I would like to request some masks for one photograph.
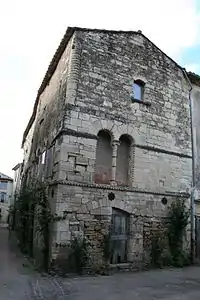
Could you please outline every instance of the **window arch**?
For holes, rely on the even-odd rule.
[[[116,175],[116,180],[118,184],[119,185],[123,185],[128,186],[130,183],[132,159],[131,151],[132,141],[130,137],[126,135],[122,135],[119,140],[120,142],[118,149],[117,156]]]
[[[133,84],[132,89],[133,98],[136,100],[143,101],[144,95],[144,90],[145,84],[142,80],[138,79],[136,80],[135,80]]]
[[[96,150],[96,159],[95,178],[95,182],[98,183],[107,184],[109,183],[111,179],[112,159],[112,151],[111,140],[111,136],[108,131],[102,130],[98,133],[98,138]]]

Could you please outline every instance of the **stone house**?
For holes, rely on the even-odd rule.
[[[190,95],[192,107],[192,117],[193,139],[193,168],[194,172],[193,173],[195,189],[194,197],[195,207],[195,225],[196,237],[195,235],[196,241],[196,249],[197,259],[200,259],[200,131],[199,133],[200,119],[199,117],[200,113],[200,76],[191,72],[187,74],[191,82]]]
[[[13,189],[13,203],[11,204],[14,204],[14,196],[19,193],[20,189],[21,181],[21,168],[22,164],[20,163],[18,163],[18,164],[14,166],[12,170],[14,171]]]
[[[100,265],[101,259],[100,243],[104,232],[112,225],[111,237],[113,253],[110,263],[115,264],[128,262],[134,265],[144,261],[147,238],[151,228],[166,216],[167,206],[178,197],[184,197],[189,202],[192,180],[192,156],[189,99],[190,86],[185,70],[163,52],[139,31],[135,32],[96,30],[69,27],[51,62],[38,92],[33,112],[24,134],[23,140],[24,158],[22,172],[24,181],[36,176],[49,183],[49,199],[53,211],[66,216],[66,220],[56,223],[52,229],[51,258],[58,259],[62,248],[74,235],[83,234],[89,239],[92,246],[92,254],[95,258],[95,263]]]
[[[7,224],[7,220],[9,207],[11,203],[12,199],[13,180],[12,178],[2,173],[0,173],[0,213],[1,217],[0,219],[0,223]]]
[[[198,205],[198,201],[200,198],[200,131],[199,133],[200,120],[199,116],[200,110],[200,76],[197,75],[193,73],[188,73],[188,76],[190,80],[191,84],[191,93],[190,91],[191,97],[192,108],[193,114],[192,112],[193,120],[193,134],[194,154],[194,171],[195,171],[194,175],[195,179],[196,193],[195,197],[197,201],[196,206],[196,212],[199,216],[200,214],[200,206]]]

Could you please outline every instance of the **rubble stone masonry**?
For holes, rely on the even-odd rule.
[[[157,222],[166,216],[167,206],[178,196],[182,196],[188,199],[191,186],[192,174],[191,143],[189,107],[189,88],[181,68],[145,37],[140,33],[114,32],[76,29],[66,48],[48,85],[40,97],[30,157],[34,160],[42,151],[47,150],[46,161],[47,168],[46,175],[50,184],[50,198],[52,206],[59,215],[66,214],[66,220],[56,223],[53,229],[52,246],[52,259],[58,258],[61,246],[66,244],[74,235],[83,234],[91,241],[94,264],[101,264],[102,257],[100,247],[102,235],[111,222],[113,209],[128,213],[129,217],[128,243],[127,250],[127,262],[134,264],[143,261],[144,257],[145,231],[152,222]],[[135,80],[140,80],[144,86],[144,92],[142,101],[133,98],[132,89]],[[105,132],[102,141],[110,135],[110,143],[100,143],[100,132]],[[162,204],[162,199],[165,195],[167,199],[167,205]],[[110,192],[114,193],[114,199],[109,200]]]

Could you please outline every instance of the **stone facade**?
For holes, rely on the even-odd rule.
[[[13,190],[13,179],[10,177],[2,173],[0,173],[0,216],[1,214],[0,221],[0,225],[5,224],[7,225],[9,207],[12,202]]]
[[[22,164],[20,163],[18,163],[18,164],[14,166],[12,170],[14,171],[13,189],[13,195],[12,204],[14,204],[14,201],[15,195],[19,194],[20,190],[21,180],[21,168]]]
[[[189,103],[189,85],[182,68],[159,49],[140,32],[118,32],[69,28],[49,68],[38,94],[36,108],[24,136],[25,159],[23,173],[29,172],[30,176],[40,175],[42,170],[42,178],[49,182],[49,199],[53,210],[60,215],[66,215],[66,220],[57,223],[52,230],[52,259],[58,258],[62,247],[75,235],[85,235],[90,241],[92,245],[91,255],[96,258],[94,264],[101,264],[103,252],[99,250],[103,234],[107,230],[113,219],[113,211],[126,214],[129,221],[126,239],[126,262],[139,264],[144,260],[145,233],[152,223],[156,223],[166,216],[167,207],[175,197],[181,196],[189,200],[192,178],[192,162]],[[133,92],[133,82],[142,82],[142,99],[135,99]],[[167,200],[167,206],[161,203],[164,196]],[[122,262],[120,258],[114,262]]]
[[[194,163],[195,175],[196,195],[196,200],[199,200],[200,194],[200,135],[199,131],[200,121],[199,117],[200,107],[200,77],[196,75],[192,74],[189,74],[192,85],[191,94],[193,117],[193,131],[194,151]],[[197,206],[197,214],[200,214],[200,208],[199,210]]]

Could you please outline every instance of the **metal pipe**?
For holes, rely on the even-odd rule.
[[[193,120],[193,102],[191,97],[191,93],[193,88],[189,78],[185,69],[183,67],[183,71],[185,75],[187,80],[190,87],[189,92],[189,97],[190,117],[191,137],[192,157],[192,184],[191,199],[190,203],[191,221],[191,261],[194,262],[195,256],[195,198],[194,196],[196,184],[196,180],[195,163],[195,152],[194,143]]]

